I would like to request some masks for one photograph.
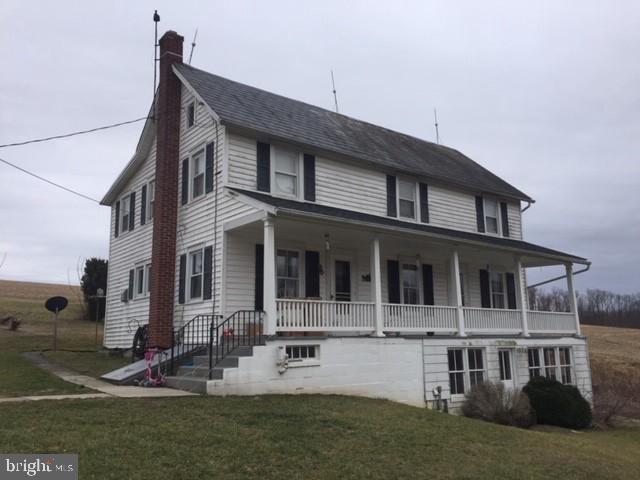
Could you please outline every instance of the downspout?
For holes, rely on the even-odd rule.
[[[527,200],[527,206],[522,209],[521,208],[521,213],[523,213],[531,207],[534,202],[535,204],[535,200]]]
[[[553,282],[559,280],[564,279],[568,276],[565,274],[560,276],[540,282],[537,283],[532,285],[527,286],[527,289],[533,288]],[[573,272],[572,273],[573,276],[583,273],[589,270],[591,265],[591,262],[587,262],[586,267],[580,270]]]

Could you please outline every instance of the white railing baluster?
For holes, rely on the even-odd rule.
[[[574,314],[569,312],[555,312],[545,311],[527,310],[527,316],[530,332],[541,333],[567,333],[571,334],[576,333]]]

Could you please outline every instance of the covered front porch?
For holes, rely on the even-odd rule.
[[[481,335],[528,336],[533,335],[580,335],[580,330],[572,279],[572,261],[557,256],[528,250],[477,242],[444,238],[419,232],[303,215],[279,211],[276,216],[271,212],[250,215],[224,225],[223,310],[227,315],[242,309],[265,310],[264,333],[268,335],[302,332],[314,335],[325,334],[386,336],[399,334],[468,336]],[[573,300],[571,312],[544,312],[527,309],[525,267],[564,265],[567,273],[567,285]]]

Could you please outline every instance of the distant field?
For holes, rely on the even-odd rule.
[[[604,362],[621,371],[640,375],[640,329],[633,329],[601,326],[583,325],[582,327],[583,333],[588,337],[589,349],[591,354],[592,362]]]
[[[52,296],[62,296],[67,297],[70,303],[80,303],[82,296],[82,292],[80,287],[76,285],[70,285],[28,282],[23,282],[4,280],[0,280],[0,298],[7,299],[38,301],[43,301]]]

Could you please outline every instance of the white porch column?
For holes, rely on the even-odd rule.
[[[375,330],[374,336],[383,337],[384,335],[383,331],[384,325],[382,306],[382,294],[381,271],[380,248],[380,241],[378,237],[375,237],[372,242],[371,247],[371,286],[372,290],[371,295],[374,302],[374,308]]]
[[[266,314],[264,325],[264,335],[275,335],[276,331],[277,314],[276,303],[276,286],[275,282],[276,276],[276,259],[275,236],[275,229],[274,225],[275,221],[272,216],[268,216],[263,220],[264,234],[264,259],[263,272],[264,276],[263,283],[263,307]]]
[[[530,335],[528,327],[527,310],[527,295],[526,286],[522,280],[522,265],[521,260],[518,256],[515,263],[515,274],[516,290],[519,297],[519,301],[521,309],[522,325],[522,336],[529,337]]]
[[[565,266],[567,282],[571,312],[574,313],[576,334],[581,336],[581,330],[577,302],[574,286],[573,277],[573,268],[571,263],[567,263]]]
[[[454,304],[457,308],[458,335],[462,337],[466,336],[464,317],[464,313],[462,303],[462,294],[460,280],[459,255],[457,250],[455,250],[452,255],[451,262],[451,276],[452,280],[451,285],[451,292]]]

